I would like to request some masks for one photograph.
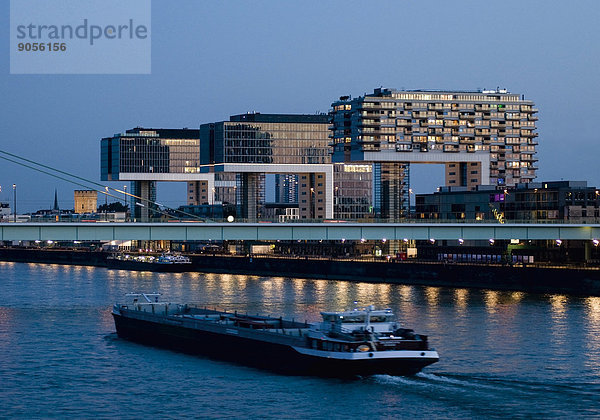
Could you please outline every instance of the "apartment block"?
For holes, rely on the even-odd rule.
[[[450,186],[462,186],[472,189],[478,185],[512,185],[531,182],[536,176],[537,165],[536,152],[538,134],[536,130],[537,112],[533,102],[518,94],[511,93],[504,89],[468,91],[399,90],[379,88],[374,93],[354,98],[345,95],[332,104],[330,127],[334,162],[358,163],[363,162],[399,162],[407,164],[434,163],[445,165],[445,185]]]

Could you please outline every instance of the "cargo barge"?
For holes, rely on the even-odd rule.
[[[351,377],[378,374],[401,375],[413,375],[439,360],[438,353],[429,346],[427,337],[401,327],[390,309],[376,310],[372,307],[340,312],[322,312],[323,321],[313,325],[280,318],[247,315],[198,307],[193,305],[159,302],[157,293],[145,294],[129,294],[133,299],[132,303],[114,305],[112,312],[118,336],[122,338],[157,346],[165,347],[292,375],[310,375],[330,377]]]

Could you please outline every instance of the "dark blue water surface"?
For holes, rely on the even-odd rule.
[[[0,417],[199,418],[378,418],[553,417],[600,416],[600,298],[591,298],[473,290],[218,274],[166,274],[131,272],[88,267],[10,263],[0,262]],[[132,343],[117,338],[110,312],[113,303],[124,299],[124,294],[131,291],[161,291],[169,301],[195,302],[224,309],[318,321],[319,311],[353,308],[353,301],[393,308],[405,325],[429,336],[432,344],[440,353],[441,360],[414,377],[378,376],[345,380],[287,376]]]

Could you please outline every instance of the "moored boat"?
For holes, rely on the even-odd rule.
[[[114,305],[112,312],[119,337],[136,341],[208,356],[289,374],[347,377],[377,374],[410,375],[439,360],[438,353],[429,346],[427,337],[400,326],[391,309],[376,310],[372,307],[340,312],[322,312],[323,321],[313,325],[296,321],[257,315],[253,316],[204,308],[188,304],[160,302],[157,293],[145,294],[129,294],[133,299],[132,303]]]
[[[135,256],[127,254],[117,254],[107,258],[106,262],[107,268],[141,271],[172,272],[184,272],[193,271],[193,266],[189,257],[177,254],[163,254],[157,257],[150,255],[139,255]]]

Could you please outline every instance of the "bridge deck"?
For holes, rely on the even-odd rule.
[[[0,224],[0,241],[27,240],[101,241],[122,240],[175,240],[179,241],[236,240],[380,240],[429,240],[456,240],[460,238],[467,240],[510,239],[535,240],[590,240],[600,238],[600,224],[551,224],[517,223],[513,224],[485,223],[318,223],[205,223],[183,222],[161,223],[8,223]]]

